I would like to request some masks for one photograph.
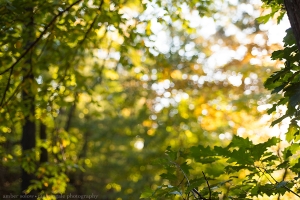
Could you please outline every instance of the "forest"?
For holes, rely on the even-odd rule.
[[[42,200],[75,199],[124,200],[173,200],[277,200],[300,199],[300,54],[300,2],[295,0],[44,0],[0,0],[0,199],[21,199]]]

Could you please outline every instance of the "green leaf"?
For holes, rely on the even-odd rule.
[[[177,176],[171,173],[164,173],[160,175],[162,177],[160,178],[166,179],[171,181],[176,180],[177,180]]]
[[[276,166],[277,169],[284,169],[288,167],[289,166],[289,162],[288,161],[284,161],[284,162]]]
[[[272,18],[275,13],[274,12],[257,18],[255,19],[260,23],[264,23],[264,24],[268,22],[270,19],[271,18]]]
[[[274,138],[271,138],[267,141],[266,142],[255,145],[254,146],[251,151],[252,153],[252,157],[253,155],[254,159],[258,161],[267,149],[269,147],[277,144],[280,140],[278,138],[272,137]]]
[[[177,158],[177,152],[173,152],[175,151],[171,150],[171,146],[168,146],[165,152],[174,162]]]
[[[248,139],[250,138],[245,138],[245,139],[241,137],[234,135],[231,142],[228,147],[228,148],[233,147],[239,147],[244,149],[251,148],[253,147],[253,143]]]
[[[296,44],[296,40],[293,33],[292,28],[290,28],[286,30],[286,35],[283,40],[283,42],[285,43],[285,47],[287,45],[292,46]]]
[[[284,50],[276,50],[278,51],[274,51],[271,56],[271,58],[274,60],[278,60],[276,59],[282,60],[284,57]]]
[[[293,123],[291,124],[290,125],[286,134],[286,139],[289,143],[290,142],[294,139],[294,136],[298,131],[299,133],[298,126]]]
[[[184,171],[186,175],[189,175],[190,174],[190,170],[193,169],[192,167],[187,164],[187,162],[184,162],[184,163],[180,165],[180,168]]]
[[[197,188],[201,186],[202,184],[206,182],[204,178],[196,178],[198,179],[194,179],[190,180],[190,184],[186,190],[186,193],[189,193],[193,188]]]
[[[153,191],[152,190],[148,188],[149,189],[145,189],[140,196],[140,199],[147,198],[151,198],[153,195]]]
[[[277,24],[279,24],[282,20],[286,12],[282,11],[281,11],[279,16],[277,18]],[[280,1],[281,1],[282,0],[280,0]]]
[[[272,90],[271,94],[278,93],[284,89],[284,87],[288,84],[283,84],[277,87],[273,90]]]

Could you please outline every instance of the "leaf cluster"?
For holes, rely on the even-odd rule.
[[[266,195],[270,197],[274,195],[283,195],[287,192],[291,192],[298,197],[300,196],[291,189],[297,187],[298,179],[293,179],[284,181],[280,181],[274,178],[278,170],[283,169],[291,171],[297,174],[299,172],[293,167],[291,168],[287,167],[286,162],[281,163],[281,158],[276,155],[276,152],[271,152],[271,147],[275,145],[280,141],[276,138],[272,138],[263,143],[255,144],[247,138],[242,138],[235,135],[232,141],[227,147],[216,146],[212,147],[199,145],[177,151],[172,151],[169,146],[166,151],[166,157],[157,161],[166,171],[160,175],[164,179],[164,184],[158,187],[153,191],[147,189],[141,195],[141,199],[153,198],[156,199],[181,197],[183,199],[217,199],[221,197],[224,199],[251,199],[255,197]],[[218,166],[222,166],[221,173],[218,170]]]

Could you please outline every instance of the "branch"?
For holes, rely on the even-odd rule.
[[[211,191],[211,189],[208,181],[203,171],[202,172],[202,173],[204,177],[204,178],[206,181],[209,191],[209,200],[211,200],[211,194],[212,196]]]
[[[188,178],[186,174],[183,170],[176,162],[172,161],[169,159],[169,161],[177,167],[182,173],[187,181],[188,185],[189,187],[190,185],[190,183]],[[200,200],[208,200],[202,196],[194,187],[192,190],[191,189],[193,195],[195,199],[197,199],[196,194],[198,195]]]
[[[0,75],[1,75],[9,71],[11,71],[10,72],[7,84],[6,85],[3,96],[0,103],[0,108],[3,106],[6,95],[9,88],[9,85],[13,71],[14,67],[21,61],[40,40],[46,33],[50,26],[52,26],[58,17],[59,17],[63,14],[68,11],[75,5],[82,1],[83,0],[78,0],[72,4],[64,10],[60,12],[56,15],[53,18],[47,26],[45,26],[44,30],[36,40],[32,43],[30,45],[21,55],[10,67],[1,72],[0,71]],[[8,102],[8,101],[4,103],[7,104]],[[13,95],[15,93],[14,91]],[[9,100],[11,98],[10,96]]]
[[[261,168],[265,171],[262,171],[260,168],[262,167],[254,166],[260,170],[258,171],[260,171],[264,174],[271,184],[275,185],[275,184],[278,184],[280,183],[270,174],[270,173],[265,170],[267,169]],[[288,191],[292,193],[298,197],[300,197],[300,195],[296,193],[289,188],[285,185],[282,186]],[[266,175],[266,174],[268,174],[274,181],[276,183],[274,184]]]
[[[13,71],[13,67],[12,69],[11,67],[10,72],[6,86],[4,92],[3,96],[1,100],[0,107],[2,107],[4,101],[9,88],[11,78]]]
[[[85,34],[84,38],[79,42],[79,45],[83,44],[83,43],[86,39],[88,35],[91,31],[95,23],[99,16],[99,14],[97,14],[95,18],[94,18],[92,23],[91,23],[89,28]],[[105,0],[102,0],[98,8],[99,11],[101,11],[104,1]]]
[[[90,33],[95,23],[99,16],[99,14],[97,14],[94,18],[92,23],[90,25],[88,29],[85,33],[84,37],[81,41],[80,40],[78,44],[79,46],[82,45],[87,38],[89,33]],[[63,81],[67,75],[67,73],[70,67],[70,62],[68,66],[67,65],[64,71],[64,75],[62,77],[59,81],[60,82],[58,83],[63,82]],[[98,8],[99,11],[101,11],[104,1],[105,0],[102,0]],[[74,55],[75,57],[79,50],[79,48],[77,48],[74,53]],[[73,62],[75,60],[74,58]]]
[[[78,0],[72,4],[64,10],[60,12],[56,15],[53,18],[47,26],[45,26],[44,30],[36,40],[32,43],[31,44],[21,55],[10,67],[1,72],[0,71],[0,75],[1,75],[9,71],[9,70],[13,70],[13,69],[28,53],[40,40],[46,33],[48,29],[51,25],[53,25],[57,18],[61,16],[63,14],[68,11],[75,5],[84,0]]]
[[[19,90],[22,84],[23,84],[23,80],[22,82],[20,82],[18,86],[16,88],[12,94],[7,100],[8,101],[5,101],[2,105],[1,103],[0,108],[2,108],[6,106],[8,105],[6,104],[10,103],[8,102],[12,100],[12,99]]]

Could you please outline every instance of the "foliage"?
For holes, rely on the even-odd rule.
[[[262,125],[256,122],[263,113],[257,110],[257,105],[262,105],[268,100],[266,91],[262,88],[264,79],[273,68],[264,62],[268,55],[264,53],[257,59],[256,52],[270,52],[275,47],[255,39],[255,35],[266,36],[250,12],[243,10],[248,1],[238,4],[228,1],[139,1],[135,0],[125,1],[89,1],[85,0],[51,1],[10,0],[0,2],[0,145],[0,195],[19,193],[20,181],[24,174],[30,177],[23,193],[44,195],[44,199],[55,199],[56,194],[98,194],[100,199],[138,199],[144,188],[149,187],[140,197],[146,198],[171,199],[179,196],[183,198],[249,198],[261,195],[283,194],[296,188],[297,179],[280,179],[273,174],[277,171],[288,171],[288,175],[298,174],[298,159],[292,156],[298,149],[296,143],[283,150],[283,156],[272,148],[280,143],[274,137],[258,144],[247,138],[253,131],[257,135],[263,135]],[[286,103],[295,110],[297,102],[296,73],[287,70],[271,77],[265,84],[268,89],[285,92],[275,107]],[[287,67],[297,67],[292,35],[286,37],[285,50],[272,53],[274,59],[288,60]],[[297,136],[298,126],[294,125],[289,128],[288,141]],[[298,118],[295,113],[289,112],[286,117]],[[217,27],[210,31],[208,25],[213,23]],[[273,12],[280,10],[275,2]],[[239,32],[235,35],[231,32],[232,27]],[[246,137],[234,136],[237,132]],[[165,157],[160,158],[165,151]]]

